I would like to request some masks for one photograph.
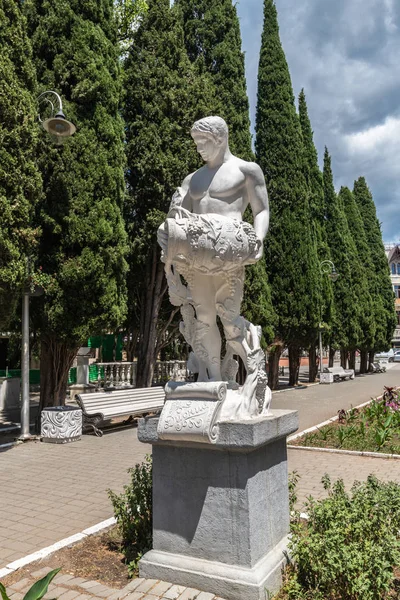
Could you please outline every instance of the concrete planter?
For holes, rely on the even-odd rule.
[[[82,433],[82,413],[81,409],[71,406],[63,406],[59,407],[50,407],[41,411],[41,437],[43,442],[52,443],[66,443],[80,440]]]
[[[321,373],[320,376],[320,384],[330,384],[334,382],[334,375],[331,373]]]
[[[16,377],[10,378],[0,378],[0,422],[19,421],[21,408],[20,401],[20,378]]]

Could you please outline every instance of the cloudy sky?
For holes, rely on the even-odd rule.
[[[321,162],[325,144],[331,155],[336,190],[342,185],[352,188],[354,179],[364,175],[373,194],[385,242],[400,241],[400,0],[276,0],[281,39],[289,66],[295,97],[304,86],[316,145]],[[256,101],[258,58],[262,25],[263,0],[239,0],[237,7],[241,21],[243,48],[246,53],[246,67],[253,127]]]

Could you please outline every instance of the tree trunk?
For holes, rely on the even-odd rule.
[[[372,350],[368,352],[368,362],[369,362],[368,366],[368,370],[371,371],[372,371],[372,363],[374,362],[374,358],[375,352],[376,351]]]
[[[341,347],[340,352],[340,362],[343,369],[347,369],[348,352],[347,349],[342,349]]]
[[[300,367],[301,353],[301,349],[296,346],[289,346],[289,386],[294,386],[298,385],[299,371]]]
[[[48,407],[65,405],[69,370],[80,346],[75,346],[72,348],[64,342],[60,342],[59,338],[50,336],[44,336],[41,340],[40,367],[40,394],[39,417],[42,410]]]
[[[315,381],[318,371],[317,350],[318,346],[317,342],[315,342],[310,345],[309,350],[309,382],[311,383],[315,382]]]
[[[349,353],[349,369],[353,369],[355,371],[356,356],[356,352],[355,350],[351,350]]]
[[[329,364],[328,362],[329,368],[332,368],[334,365],[334,359],[336,351],[336,350],[331,347],[329,349]]]
[[[364,374],[367,372],[368,364],[368,351],[366,350],[362,350],[360,353],[360,374]]]
[[[156,358],[157,336],[157,326],[162,298],[167,288],[163,286],[164,274],[164,265],[159,261],[158,249],[155,245],[153,249],[152,257],[147,266],[147,285],[142,296],[140,330],[138,348],[137,378],[136,383],[137,387],[150,387],[152,383]]]
[[[279,386],[279,362],[282,350],[282,345],[275,345],[268,355],[268,385],[271,390],[276,390]]]

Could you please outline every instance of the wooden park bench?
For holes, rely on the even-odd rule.
[[[334,381],[340,381],[340,380],[349,378],[350,379],[354,379],[355,375],[355,373],[353,369],[343,369],[343,367],[339,366],[335,367],[325,367],[324,372],[333,374]]]
[[[99,425],[103,425],[115,418],[127,416],[129,421],[136,416],[141,416],[159,411],[163,408],[165,397],[164,387],[152,387],[150,388],[133,388],[117,389],[106,391],[76,395],[76,402],[82,410],[83,422],[83,432],[92,430],[97,436],[101,437],[104,433],[99,429]]]

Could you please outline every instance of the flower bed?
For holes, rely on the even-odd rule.
[[[347,411],[339,410],[338,419],[291,442],[291,445],[361,451],[365,451],[393,454],[400,454],[400,390],[387,387],[381,400],[372,400],[370,404],[361,409],[353,408]]]

